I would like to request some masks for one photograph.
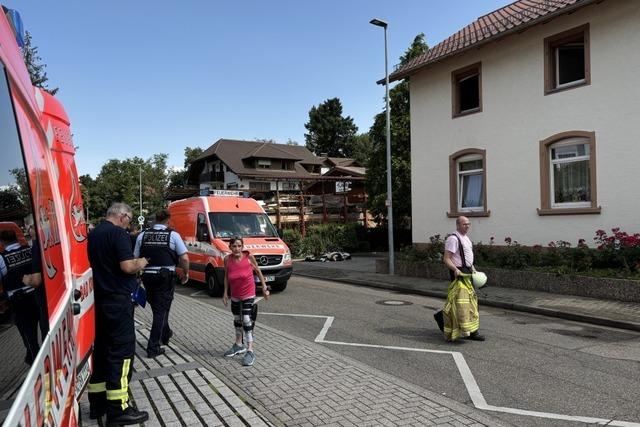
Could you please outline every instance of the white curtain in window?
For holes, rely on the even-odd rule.
[[[589,160],[566,163],[555,164],[553,172],[554,186],[554,199],[555,203],[565,203],[586,202],[590,201]]]
[[[472,174],[470,175],[464,175],[461,177],[462,181],[462,193],[461,208],[475,208],[483,206],[482,194],[483,180],[483,174]]]

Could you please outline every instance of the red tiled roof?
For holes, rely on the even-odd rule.
[[[421,68],[427,65],[462,52],[468,49],[497,39],[561,15],[592,3],[597,0],[518,0],[493,12],[486,14],[420,55],[411,60],[390,75],[389,80],[393,81],[402,79],[416,72]]]

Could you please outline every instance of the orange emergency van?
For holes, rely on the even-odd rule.
[[[0,137],[2,145],[0,160],[0,217],[2,238],[12,239],[1,251],[0,282],[3,286],[0,298],[8,309],[0,314],[0,422],[5,426],[37,426],[46,425],[75,426],[79,424],[79,399],[89,379],[95,330],[92,275],[87,256],[87,234],[69,121],[62,105],[50,94],[32,85],[20,48],[24,41],[21,19],[15,11],[2,7],[0,19]],[[27,337],[36,337],[38,345],[35,351]]]
[[[253,198],[243,197],[240,192],[217,190],[212,196],[196,197],[177,201],[170,204],[169,209],[171,214],[170,227],[181,235],[186,245],[190,262],[190,279],[206,283],[209,296],[221,296],[224,288],[224,258],[231,253],[228,245],[231,237],[238,236],[243,238],[245,249],[254,255],[268,285],[276,292],[284,290],[292,273],[292,263],[290,250],[280,238],[277,231],[260,205]]]

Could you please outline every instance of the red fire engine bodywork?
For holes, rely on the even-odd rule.
[[[44,338],[36,359],[29,369],[4,421],[7,426],[57,425],[74,426],[78,423],[78,399],[88,380],[91,365],[90,358],[94,337],[93,281],[87,257],[87,234],[68,118],[62,106],[54,97],[32,85],[10,24],[4,14],[0,14],[0,60],[6,72],[28,178],[35,222],[42,255],[42,273],[46,293],[49,318],[49,333]]]

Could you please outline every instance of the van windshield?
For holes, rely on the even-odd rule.
[[[214,236],[218,238],[228,238],[236,236],[247,237],[279,237],[268,216],[263,213],[209,213],[210,220],[213,230]]]

